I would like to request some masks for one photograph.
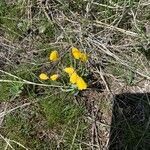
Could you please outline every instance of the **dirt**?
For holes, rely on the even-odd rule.
[[[86,121],[90,124],[89,131],[90,142],[92,149],[98,149],[96,148],[103,150],[107,149],[108,146],[110,129],[112,114],[112,105],[110,101],[108,101],[108,99],[109,95],[104,92],[100,92],[95,89],[90,89],[81,93],[81,98],[80,103],[85,106],[87,112]],[[98,146],[93,146],[96,145]],[[106,96],[107,94],[107,98]]]

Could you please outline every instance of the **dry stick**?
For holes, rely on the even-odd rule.
[[[1,72],[14,78],[21,80],[23,80],[23,79],[12,74],[0,69],[0,73]]]
[[[83,144],[89,147],[93,146],[94,147],[98,149],[99,147],[97,145],[93,145],[89,143],[83,142],[79,140],[76,141],[81,142],[79,143]]]
[[[4,117],[5,115],[2,117],[0,117],[1,118],[0,121],[0,128],[3,121],[4,121]],[[7,104],[6,102],[5,107],[3,113],[5,114],[7,110]]]
[[[124,7],[117,5],[118,6],[113,6],[97,3],[99,2],[92,2],[92,4],[104,7],[112,9],[119,9],[117,8],[122,9]]]
[[[100,148],[104,146],[102,145],[101,144],[102,141],[99,141],[99,133],[98,128],[96,122],[95,123],[95,131],[96,141],[99,148],[99,150],[103,148]]]
[[[10,80],[6,80],[0,79],[0,82],[7,83],[14,83],[27,84],[40,86],[49,87],[59,88],[63,88],[66,86],[58,86],[54,85],[42,84],[31,82],[26,80],[20,81]]]
[[[98,131],[96,121],[95,113],[94,113],[92,109],[94,121],[93,123],[95,136],[95,141],[97,144],[99,149],[102,149],[100,148],[101,146],[99,142],[99,141],[98,137],[99,139],[98,135]]]
[[[8,150],[8,144],[6,145],[4,150]]]
[[[11,145],[10,142],[16,143],[18,145],[26,150],[28,150],[28,149],[18,142],[16,141],[5,138],[4,136],[0,134],[0,136],[7,144],[5,148],[6,150],[8,146],[12,149],[15,150]]]
[[[106,87],[106,90],[110,92],[111,94],[111,91],[107,82],[104,76],[104,74],[101,67],[100,66],[100,71],[97,72],[101,75],[100,76],[104,83]]]
[[[12,150],[15,150],[11,145],[9,142],[9,139],[6,138],[0,134],[0,138],[2,138]]]
[[[8,140],[11,142],[15,143],[26,150],[29,150],[27,148],[20,143],[14,140]]]
[[[98,20],[94,21],[95,23],[93,25],[102,27],[107,28],[118,31],[125,34],[130,36],[137,37],[139,38],[140,36],[139,37],[138,33],[126,30],[125,30],[121,28],[119,28],[115,26],[104,23],[100,21],[96,21]]]
[[[12,74],[2,70],[0,70],[0,72],[1,72],[12,77],[17,79],[21,81],[10,80],[6,80],[0,79],[0,82],[14,83],[17,83],[28,84],[41,86],[50,87],[61,88],[65,86],[58,86],[54,85],[42,84],[33,82],[26,80],[23,79]]]

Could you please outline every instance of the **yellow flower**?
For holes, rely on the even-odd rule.
[[[83,53],[82,52],[80,58],[81,60],[81,61],[85,62],[89,59],[88,58],[87,54]]]
[[[80,76],[77,80],[77,83],[76,83],[78,90],[82,90],[87,89],[87,84]]]
[[[57,51],[55,50],[51,52],[49,58],[51,61],[57,61],[59,57],[59,55]]]
[[[57,80],[59,76],[58,74],[54,74],[50,76],[50,79],[53,81]]]
[[[39,75],[39,78],[42,80],[48,80],[50,78],[46,75],[48,74],[42,73]]]
[[[75,59],[80,59],[81,55],[81,53],[77,48],[73,47],[72,50],[72,55],[73,55]]]
[[[66,67],[64,70],[65,72],[69,74],[69,76],[73,74],[75,71],[73,67]]]
[[[77,81],[79,77],[75,71],[70,77],[70,83],[74,84],[78,82]]]
[[[79,52],[81,51],[74,47],[72,49],[72,55],[73,55],[75,59],[79,59],[84,62],[86,62],[88,59],[88,57],[86,53]]]

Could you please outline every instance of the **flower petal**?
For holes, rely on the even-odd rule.
[[[59,57],[59,55],[57,51],[55,50],[51,52],[49,58],[51,61],[57,61]]]
[[[70,83],[74,84],[78,82],[77,81],[79,77],[75,71],[70,77]]]
[[[78,90],[82,90],[87,89],[87,84],[80,76],[77,80],[77,83],[76,84],[78,88]]]
[[[59,76],[58,74],[54,74],[50,76],[50,79],[53,81],[57,80]]]
[[[46,73],[41,73],[39,76],[40,79],[43,80],[48,80],[49,78]]]
[[[77,48],[73,47],[72,50],[72,55],[73,55],[75,59],[80,59],[81,55],[81,53]]]
[[[81,60],[81,61],[85,62],[89,59],[88,58],[87,54],[83,53],[82,52],[80,58]]]
[[[69,74],[69,76],[75,72],[74,68],[72,67],[66,67],[64,70],[65,72]]]

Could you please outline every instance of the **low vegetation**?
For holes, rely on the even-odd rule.
[[[111,0],[108,1],[90,0],[13,0],[1,0],[0,3],[0,149],[17,150],[27,149],[36,150],[50,150],[57,149],[64,150],[95,149],[106,150],[111,144],[109,141],[113,108],[113,98],[116,94],[127,93],[146,93],[150,92],[150,4],[148,0]],[[149,143],[150,136],[149,117],[149,100],[147,97],[144,108],[140,102],[136,105],[141,108],[143,112],[146,112],[146,122],[139,128],[138,122],[131,124],[127,128],[125,124],[121,124],[126,128],[126,142],[121,143],[124,149],[140,149],[141,142]],[[130,115],[130,108],[137,108],[131,104],[126,107],[119,106],[120,110],[126,109]],[[149,149],[147,144],[143,145],[143,149]],[[127,122],[129,118],[125,115]],[[134,143],[133,148],[130,143]]]

